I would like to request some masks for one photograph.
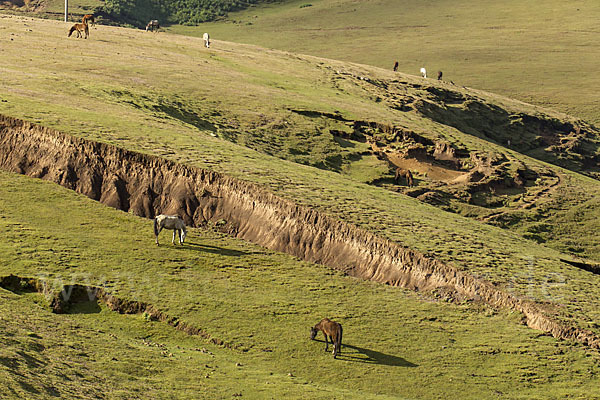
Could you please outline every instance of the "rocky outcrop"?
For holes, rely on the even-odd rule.
[[[507,307],[524,313],[528,326],[548,332],[558,338],[577,340],[594,348],[600,348],[600,340],[591,332],[558,322],[537,303],[518,298],[497,288],[488,282],[476,278],[465,272],[349,224],[277,196],[256,185],[238,180],[215,172],[178,164],[153,156],[132,152],[113,146],[77,138],[23,121],[0,115],[0,168],[55,182],[113,207],[145,217],[153,217],[159,213],[180,214],[189,225],[199,226],[208,222],[226,221],[222,228],[234,236],[245,239],[274,250],[285,252],[309,261],[330,266],[353,276],[392,285],[423,291],[438,289],[450,289],[464,298],[480,300],[497,307]]]

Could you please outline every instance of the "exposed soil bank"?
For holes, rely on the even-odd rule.
[[[156,157],[132,152],[109,145],[72,137],[53,130],[8,117],[0,116],[0,168],[6,170],[52,181],[113,207],[145,217],[153,217],[159,213],[180,214],[189,225],[200,226],[209,221],[226,221],[224,228],[231,234],[277,251],[282,251],[312,262],[324,264],[343,271],[355,277],[418,290],[442,289],[456,292],[460,297],[479,300],[498,307],[506,307],[520,311],[525,315],[528,326],[547,332],[558,338],[576,340],[594,348],[600,348],[600,339],[589,331],[565,325],[544,312],[541,305],[503,292],[488,282],[475,278],[471,275],[344,222],[278,197],[256,185],[238,180],[215,172],[182,165]]]
[[[102,287],[78,285],[78,284],[56,287],[46,280],[9,275],[0,278],[0,287],[18,294],[28,292],[37,292],[43,294],[48,301],[48,305],[55,314],[68,313],[72,305],[90,302],[96,303],[100,302],[104,304],[111,310],[123,314],[140,314],[145,313],[149,319],[164,322],[190,335],[197,335],[209,340],[214,344],[230,348],[236,348],[236,346],[213,337],[205,331],[179,320],[164,313],[147,303],[122,299],[106,292]]]

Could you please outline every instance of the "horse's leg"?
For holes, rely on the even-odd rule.
[[[158,247],[159,243],[158,239],[161,229],[162,231],[162,226],[158,226],[157,232],[155,236],[156,236],[156,243]]]
[[[332,335],[331,340],[333,344],[333,352],[332,352],[334,359],[335,359],[338,353],[338,344],[339,338],[338,340],[337,334],[334,338]]]
[[[326,346],[325,351],[328,351],[328,343],[329,345],[328,339],[328,335],[324,332]]]
[[[174,241],[175,240],[176,232],[178,230],[174,229],[173,231],[172,244],[175,244]]]

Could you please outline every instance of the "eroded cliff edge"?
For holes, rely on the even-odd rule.
[[[523,312],[528,326],[547,332],[558,338],[576,340],[595,349],[600,349],[600,338],[591,332],[556,320],[544,311],[542,306],[534,302],[518,298],[497,288],[488,282],[366,231],[275,195],[254,184],[241,181],[215,172],[178,164],[167,160],[126,150],[113,146],[74,137],[24,121],[0,115],[0,169],[52,181],[112,207],[150,218],[159,213],[180,214],[190,226],[199,226],[209,222],[225,221],[224,229],[233,236],[248,240],[273,250],[285,252],[309,261],[333,267],[352,276],[416,290],[448,289],[466,298],[477,299],[497,307],[505,307]]]

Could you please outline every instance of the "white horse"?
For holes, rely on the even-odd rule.
[[[208,48],[210,47],[210,40],[208,32],[203,34],[203,39],[205,47]]]
[[[151,20],[147,25],[146,27],[146,31],[157,31],[161,28],[160,27],[158,20]]]
[[[170,216],[161,214],[154,218],[154,231],[156,239],[156,244],[159,245],[158,238],[160,231],[164,228],[173,229],[173,236],[172,243],[175,244],[175,236],[177,231],[179,231],[179,242],[182,246],[187,233],[187,230],[184,221],[178,216]]]
[[[427,78],[427,73],[425,68],[423,66],[420,70],[420,72],[423,78]]]

